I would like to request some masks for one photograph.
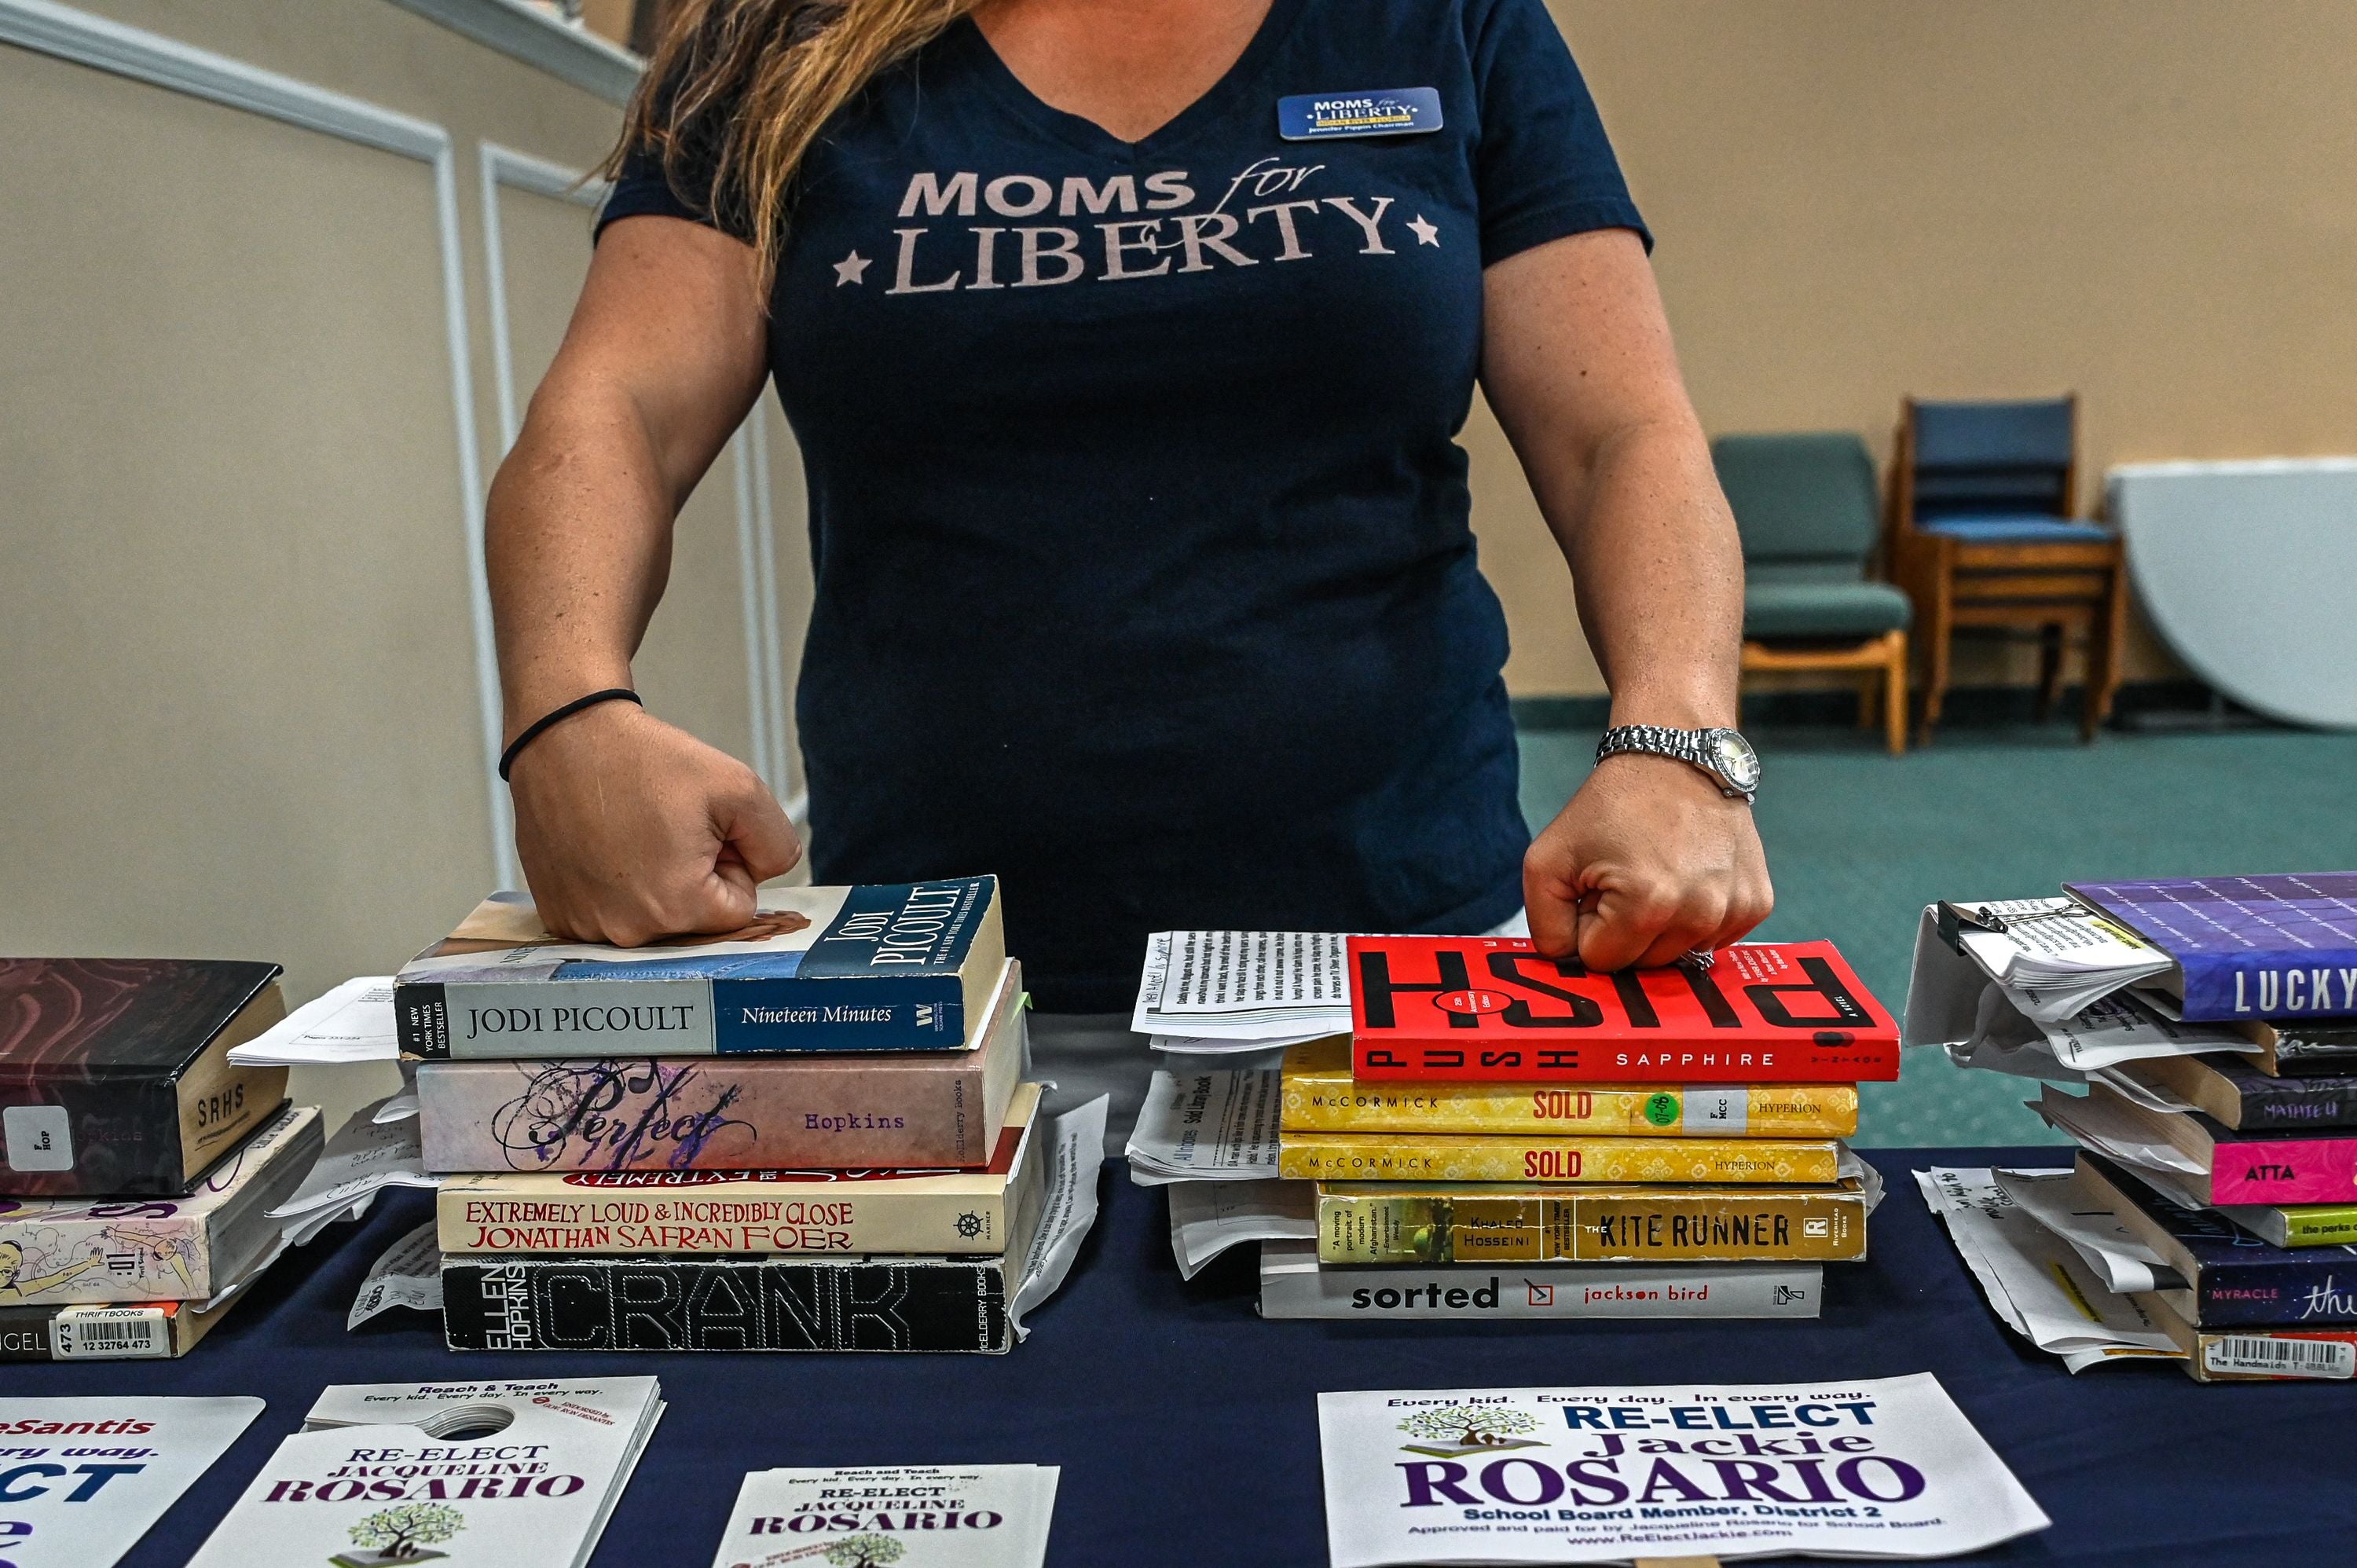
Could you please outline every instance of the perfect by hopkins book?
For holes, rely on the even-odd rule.
[[[737,931],[663,939],[637,949],[563,941],[546,930],[527,894],[500,892],[483,901],[451,935],[404,966],[396,977],[394,1007],[402,1054],[427,1059],[683,1056],[792,1052],[953,1050],[965,1045],[969,1024],[980,1024],[1006,955],[996,878],[984,875],[905,885],[762,888],[755,918]]]

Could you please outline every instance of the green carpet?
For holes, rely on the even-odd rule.
[[[2057,726],[1943,731],[1932,748],[1891,759],[1857,733],[1835,728],[1751,730],[1765,767],[1758,814],[1779,897],[1775,912],[1759,934],[1769,940],[1832,939],[1895,1015],[1901,1009],[1920,909],[1937,897],[2000,897],[2054,893],[2063,880],[2357,867],[2357,736],[2270,729],[2187,735],[2107,734],[2088,747]],[[1859,1144],[1869,1145],[1986,1144],[2060,1141],[2020,1104],[2029,1081],[1954,1069],[1938,1052],[1910,1052],[1899,1083],[1866,1086]],[[1523,806],[1534,829],[1553,815],[1586,776],[1595,740],[1592,731],[1526,729],[1523,735]]]

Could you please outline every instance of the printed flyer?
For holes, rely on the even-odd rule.
[[[1890,1380],[1803,1384],[1339,1392],[1318,1396],[1331,1568],[1376,1568],[1392,1564],[1590,1563],[1656,1557],[1819,1555],[1906,1559],[1956,1555],[2047,1528],[2051,1522],[1929,1373]]]
[[[1060,1472],[1056,1466],[986,1465],[771,1469],[746,1476],[714,1568],[1038,1568],[1043,1563]]]
[[[0,1398],[0,1563],[11,1568],[105,1568],[117,1562],[234,1442],[265,1406],[260,1398]]]

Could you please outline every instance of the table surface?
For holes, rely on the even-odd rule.
[[[442,1347],[437,1318],[397,1309],[348,1333],[343,1318],[371,1261],[431,1209],[426,1194],[393,1190],[369,1218],[287,1257],[192,1355],[178,1361],[5,1367],[5,1386],[14,1394],[263,1394],[269,1408],[124,1562],[138,1568],[182,1564],[325,1384],[591,1374],[657,1374],[670,1407],[592,1562],[596,1565],[709,1563],[744,1471],[778,1466],[1030,1462],[1062,1466],[1051,1564],[1318,1566],[1326,1562],[1314,1394],[1322,1390],[1858,1380],[1932,1370],[2055,1520],[2052,1530],[1963,1562],[2138,1565],[2344,1561],[2357,1532],[2357,1446],[2347,1435],[2353,1388],[2345,1382],[2197,1386],[2172,1362],[2110,1364],[2074,1377],[1999,1326],[1907,1174],[1925,1165],[2053,1165],[2053,1150],[1871,1150],[1891,1189],[1871,1223],[1872,1260],[1828,1268],[1825,1314],[1819,1321],[1534,1324],[1262,1323],[1250,1247],[1181,1283],[1169,1251],[1164,1199],[1107,1164],[1099,1221],[1062,1292],[1031,1316],[1032,1337],[1006,1356],[456,1354]]]

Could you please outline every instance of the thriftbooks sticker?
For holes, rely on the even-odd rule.
[[[1424,134],[1443,128],[1440,95],[1431,86],[1287,96],[1278,102],[1278,129],[1283,139],[1297,141]]]

